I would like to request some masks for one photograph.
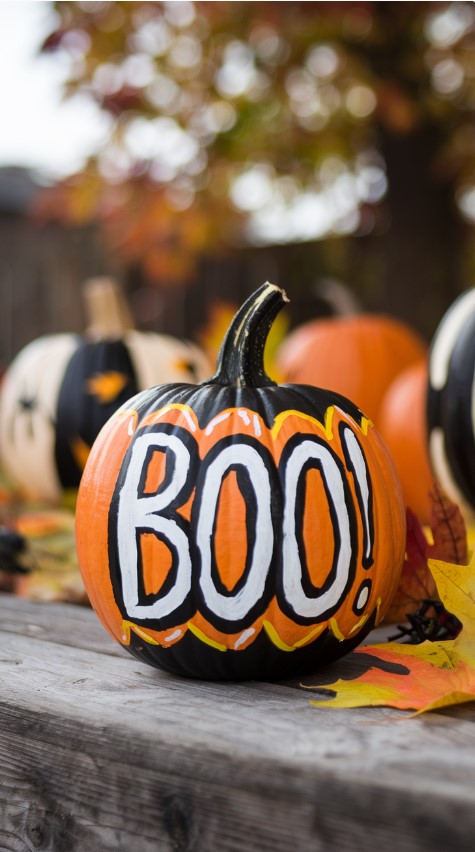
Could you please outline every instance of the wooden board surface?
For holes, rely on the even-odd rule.
[[[239,852],[244,849],[259,852],[316,852],[446,850],[475,850],[475,704],[415,718],[390,709],[336,710],[310,707],[311,694],[296,683],[212,683],[182,680],[139,663],[110,639],[91,610],[65,605],[35,604],[0,595],[0,850],[67,852],[118,850],[130,852]],[[350,656],[304,681],[322,684],[359,671],[364,661]]]

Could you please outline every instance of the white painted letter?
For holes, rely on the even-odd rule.
[[[186,483],[190,466],[190,453],[184,444],[177,436],[163,432],[149,432],[138,436],[134,441],[130,460],[124,483],[119,495],[117,525],[118,554],[121,573],[124,606],[130,618],[144,620],[161,618],[170,614],[183,603],[191,588],[191,562],[187,535],[173,519],[162,513],[177,496]],[[139,536],[142,531],[155,533],[176,550],[177,568],[176,582],[167,594],[149,604],[140,604],[138,575],[139,565]],[[167,463],[170,453],[174,455],[174,468],[172,477],[164,489],[155,494],[140,495],[141,483],[145,482],[147,461],[155,449],[166,453]]]

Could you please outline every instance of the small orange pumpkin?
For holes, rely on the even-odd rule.
[[[331,389],[348,397],[357,405],[376,423],[383,396],[396,376],[407,367],[424,357],[426,350],[425,344],[413,330],[402,322],[383,315],[360,314],[351,316],[312,320],[298,327],[288,335],[277,355],[277,367],[280,375],[284,381],[310,384]]]
[[[427,426],[426,405],[428,374],[427,358],[425,358],[399,374],[389,388],[383,399],[377,423],[378,429],[391,453],[401,481],[405,503],[418,517],[422,524],[429,524],[431,511],[430,492],[433,485],[433,477],[430,465],[427,446]]]
[[[282,291],[268,283],[250,297],[234,317],[223,343],[215,376],[200,385],[162,385],[135,396],[110,419],[95,441],[82,478],[77,507],[77,548],[84,581],[93,607],[113,637],[139,658],[177,673],[196,677],[230,679],[280,677],[313,668],[349,651],[384,615],[398,582],[405,548],[405,518],[399,483],[387,450],[370,422],[356,406],[338,394],[302,385],[276,385],[263,371],[263,349],[273,319],[286,300]]]

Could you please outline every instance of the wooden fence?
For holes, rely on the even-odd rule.
[[[40,225],[23,216],[0,214],[0,370],[28,343],[41,335],[63,332],[81,332],[87,321],[81,293],[82,285],[87,278],[103,274],[114,275],[122,284],[138,328],[196,339],[209,318],[210,305],[224,302],[238,305],[258,286],[268,280],[287,288],[292,279],[292,300],[288,313],[291,325],[326,310],[325,305],[312,288],[312,281],[295,274],[296,266],[292,259],[292,248],[242,250],[226,257],[207,259],[201,263],[194,282],[157,286],[146,280],[138,269],[111,268],[111,257],[105,257],[97,228],[67,228],[57,224]],[[319,276],[318,247],[309,247],[315,256],[315,279]]]
[[[203,260],[192,283],[158,285],[145,279],[139,269],[124,268],[118,260],[103,250],[99,230],[94,226],[73,229],[54,222],[41,224],[26,216],[29,197],[39,189],[23,170],[0,170],[0,373],[21,348],[40,335],[62,332],[80,332],[87,323],[80,289],[87,278],[103,274],[113,275],[122,283],[138,328],[195,339],[208,320],[210,305],[223,301],[238,305],[254,289],[268,279],[285,288],[291,299],[287,312],[290,326],[332,311],[324,291],[330,289],[338,297],[344,292],[365,310],[390,313],[410,323],[429,340],[443,312],[458,294],[460,286],[456,276],[431,276],[424,278],[416,267],[409,277],[399,279],[396,287],[389,273],[392,268],[383,250],[384,246],[376,236],[343,240],[333,239],[304,244],[242,249],[226,256]]]

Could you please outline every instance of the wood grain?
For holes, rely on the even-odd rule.
[[[447,713],[415,718],[387,709],[344,711],[311,708],[308,693],[294,684],[212,683],[178,679],[135,661],[108,637],[92,611],[65,605],[35,604],[0,595],[0,850],[50,850],[54,852],[92,852],[96,850],[238,852],[251,849],[257,852],[377,850],[458,850],[470,852],[475,848],[475,714],[469,705]],[[305,680],[320,684],[357,672],[357,661],[352,656]]]

